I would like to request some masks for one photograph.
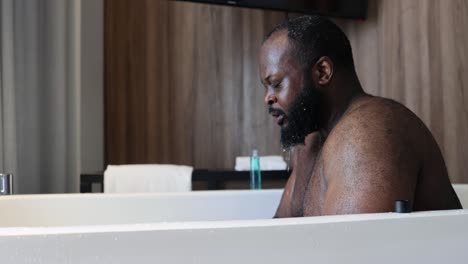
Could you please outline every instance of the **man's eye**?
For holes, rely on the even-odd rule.
[[[279,82],[273,85],[274,90],[275,89],[277,89],[281,87],[282,82]]]

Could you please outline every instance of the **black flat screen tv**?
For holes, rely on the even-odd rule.
[[[243,7],[267,9],[290,12],[294,12],[306,14],[315,14],[338,17],[356,19],[365,19],[367,14],[367,8],[368,0],[181,0],[179,1],[191,2],[195,2],[227,5]]]

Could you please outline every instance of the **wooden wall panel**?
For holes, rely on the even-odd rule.
[[[286,17],[285,13],[210,5],[156,0],[106,0],[106,163],[164,163],[187,164],[200,168],[232,168],[236,155],[248,155],[251,149],[258,148],[262,154],[279,154],[279,130],[269,118],[263,105],[263,93],[257,74],[257,51],[266,32]],[[357,70],[365,90],[372,94],[392,98],[403,103],[420,116],[432,131],[444,154],[451,179],[455,182],[468,182],[468,33],[468,2],[464,0],[369,0],[369,17],[366,21],[336,20],[347,33],[353,47]]]
[[[219,169],[226,168],[233,169],[235,156],[248,155],[256,147],[262,154],[280,154],[279,129],[269,117],[263,102],[263,89],[260,84],[257,66],[257,52],[267,31],[286,17],[284,13],[201,4],[166,1],[142,0],[111,0],[106,2],[106,117],[106,164],[137,163],[163,163],[186,164],[201,168]]]

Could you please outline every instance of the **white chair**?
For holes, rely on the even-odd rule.
[[[191,177],[193,168],[188,166],[151,164],[147,164],[143,165],[109,165],[104,173],[104,193],[140,193],[163,192],[184,192],[191,191]]]
[[[468,184],[453,184],[454,189],[457,194],[464,209],[468,209]]]

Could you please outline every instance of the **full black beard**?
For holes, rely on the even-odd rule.
[[[316,90],[314,86],[309,85],[304,87],[300,93],[293,102],[287,116],[287,124],[281,130],[281,139],[280,141],[284,149],[290,148],[299,144],[305,144],[305,139],[308,134],[318,131],[319,123],[318,114],[320,94]]]

